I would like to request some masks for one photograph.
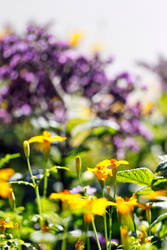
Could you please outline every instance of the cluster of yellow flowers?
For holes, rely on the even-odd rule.
[[[57,193],[52,193],[49,198],[52,199],[59,199],[63,202],[64,208],[65,209],[69,209],[73,212],[76,213],[83,213],[85,221],[89,223],[90,222],[92,221],[95,215],[99,215],[102,216],[105,214],[106,208],[110,205],[110,201],[109,201],[105,198],[101,198],[97,199],[93,197],[93,198],[84,197],[80,194],[71,194],[69,190],[64,190],[63,192]]]
[[[109,160],[108,159],[104,160],[98,163],[95,168],[88,168],[88,170],[94,172],[99,181],[105,181],[109,176],[113,176],[114,178],[116,175],[117,167],[121,165],[122,164],[129,164],[128,161],[123,160],[119,161],[115,160],[117,159],[113,159]]]

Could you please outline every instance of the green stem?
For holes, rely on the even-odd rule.
[[[61,250],[66,250],[66,243],[67,241],[66,242],[67,236],[66,238],[67,234],[66,236],[68,228],[68,224],[67,223],[64,227],[63,242],[62,240]]]
[[[135,235],[137,238],[137,231],[135,222],[134,217],[134,215],[132,215],[134,228]]]
[[[41,213],[42,215],[41,209],[41,205],[39,191],[38,185],[36,183],[34,177],[32,173],[31,167],[29,159],[29,157],[26,158],[29,171],[33,184],[36,196],[37,202],[38,212],[40,216],[40,225],[42,229],[42,217]]]
[[[107,249],[111,250],[111,246],[112,232],[112,216],[113,210],[110,206],[109,213],[109,248]]]
[[[47,190],[47,166],[46,168],[47,164],[47,159],[44,159],[44,180],[43,193],[43,198],[46,198]]]
[[[99,250],[101,250],[100,242],[99,242],[96,229],[95,224],[93,219],[92,222],[93,230],[94,232],[97,244]]]
[[[108,250],[108,241],[107,228],[107,224],[106,215],[106,211],[103,217],[104,219],[104,229],[106,244],[106,250]],[[104,190],[104,185],[102,188],[102,196],[105,197]]]
[[[114,202],[116,199],[116,178],[114,181]]]
[[[87,250],[90,250],[90,244],[89,231],[89,224],[87,224],[86,227],[86,232],[87,246]]]

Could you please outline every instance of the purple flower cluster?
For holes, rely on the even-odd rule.
[[[159,77],[161,81],[162,87],[164,91],[167,91],[167,59],[164,58],[166,57],[160,56],[157,61],[156,63],[150,64],[152,63],[140,62],[138,63],[139,65],[151,71],[152,72],[156,73]]]
[[[108,64],[112,63],[112,59],[102,60],[99,54],[92,56],[87,56],[77,53],[67,42],[57,41],[53,35],[48,33],[47,29],[35,26],[29,26],[26,31],[25,35],[21,36],[13,33],[7,34],[0,38],[0,81],[3,81],[0,85],[0,121],[8,123],[14,122],[27,116],[44,116],[48,118],[52,116],[56,121],[63,123],[68,119],[68,115],[66,111],[66,104],[64,100],[64,94],[68,95],[77,94],[88,99],[93,110],[97,117],[106,120],[110,120],[116,122],[120,128],[118,134],[113,137],[113,142],[118,152],[121,158],[125,148],[130,148],[136,151],[140,148],[135,141],[134,136],[141,135],[150,140],[151,136],[149,131],[145,127],[141,121],[141,105],[139,103],[132,107],[128,103],[128,99],[135,89],[134,79],[126,72],[121,73],[112,79],[109,78],[106,72],[106,68]]]
[[[1,105],[0,114],[0,118],[6,122],[10,122],[18,118],[26,116],[36,112],[39,114],[44,114],[45,110],[56,114],[61,109],[63,114],[60,120],[62,120],[65,112],[65,108],[62,101],[52,83],[51,75],[56,71],[55,66],[58,55],[69,49],[68,43],[56,42],[54,36],[50,34],[44,29],[33,26],[29,26],[24,37],[14,34],[6,34],[0,41],[0,80],[8,80],[8,84],[3,87],[0,92],[0,99]]]
[[[91,97],[102,89],[107,82],[107,78],[104,69],[106,62],[102,62],[98,55],[88,58],[82,55],[79,55],[71,49],[68,43],[57,41],[52,34],[50,34],[43,28],[32,26],[28,26],[26,34],[22,37],[15,34],[6,34],[0,41],[0,80],[8,80],[9,83],[5,89],[1,89],[0,99],[1,103],[0,118],[6,122],[10,122],[17,118],[32,114],[36,111],[38,115],[46,113],[46,111],[54,114],[54,118],[59,122],[65,121],[65,109],[63,101],[53,84],[53,78],[56,77],[59,79],[59,84],[64,91],[70,94],[79,91],[86,96]],[[3,108],[4,101],[7,107]]]
[[[115,122],[119,125],[119,132],[113,136],[113,143],[116,149],[118,159],[124,158],[125,151],[128,149],[132,150],[137,153],[141,148],[134,137],[140,135],[149,141],[152,140],[152,133],[146,127],[142,121],[142,106],[140,102],[137,102],[134,106],[129,105],[128,99],[135,89],[135,82],[132,78],[126,71],[116,76],[114,80],[108,82],[107,89],[106,87],[105,92],[100,94],[100,96],[96,95],[93,100],[94,101],[93,105],[98,116],[103,119],[111,120]]]

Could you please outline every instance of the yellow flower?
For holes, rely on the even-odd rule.
[[[114,180],[115,178],[116,180],[117,171],[117,167],[123,164],[124,165],[130,164],[127,162],[129,161],[122,160],[118,161],[115,159],[111,159],[111,161],[110,162],[113,173]]]
[[[135,195],[134,195],[130,198],[126,198],[125,200],[121,197],[117,197],[116,200],[116,202],[110,202],[110,205],[115,206],[117,210],[118,213],[122,215],[124,215],[131,214],[133,211],[134,207],[139,205],[138,203]]]
[[[14,226],[12,222],[11,221],[7,222],[3,219],[0,219],[0,228],[6,229],[7,228],[13,228]]]
[[[124,247],[126,246],[128,238],[128,227],[124,225],[125,226],[121,226],[120,228],[121,242]]]
[[[79,31],[74,32],[71,36],[70,39],[69,43],[70,41],[70,46],[73,47],[77,46],[79,42],[80,42],[83,37],[83,34]]]
[[[84,199],[83,201],[81,194],[71,194],[69,190],[64,190],[63,192],[57,193],[52,193],[49,198],[52,199],[59,199],[65,204],[66,208],[73,210],[79,210],[83,208]]]
[[[152,191],[150,194],[142,196],[144,199],[152,200],[156,200],[160,197],[164,196],[165,198],[167,195],[167,190],[160,190],[156,191]]]
[[[104,160],[98,163],[95,168],[88,168],[88,170],[94,172],[99,181],[105,181],[108,177],[109,176],[115,176],[116,174],[117,167],[122,164],[128,164],[128,162],[124,160],[118,161],[115,159],[110,159],[112,160],[105,159],[107,160]]]
[[[13,229],[16,228],[17,230],[18,226],[18,223],[15,223],[15,224],[11,221],[7,221],[1,218],[0,221],[0,229],[4,230],[3,231],[4,233],[6,229],[9,228]]]
[[[39,150],[43,152],[44,156],[47,157],[49,153],[50,149],[50,146],[51,142],[56,141],[63,141],[67,138],[65,137],[57,136],[51,137],[51,135],[48,131],[44,131],[42,135],[41,136],[37,136],[31,137],[28,141],[29,144],[33,143],[37,143],[37,146]]]
[[[87,201],[85,204],[84,220],[88,223],[92,222],[92,219],[93,221],[95,215],[103,216],[105,214],[106,210],[107,207],[111,205],[109,201],[105,198],[94,199],[92,198],[90,199],[86,199]]]
[[[52,199],[60,199],[63,203],[65,205],[64,208],[66,209],[70,209],[72,212],[77,213],[83,213],[85,221],[89,223],[90,222],[91,222],[95,215],[98,215],[103,216],[105,213],[108,206],[112,203],[105,198],[93,199],[92,197],[91,199],[87,198],[81,196],[81,194],[70,194],[69,190],[64,190],[63,192],[57,193],[52,193],[49,198]]]
[[[15,171],[14,170],[10,168],[5,168],[7,169],[1,169],[0,172],[0,196],[3,198],[8,198],[10,197],[12,192],[12,188],[9,182],[8,183],[9,178],[15,174]]]

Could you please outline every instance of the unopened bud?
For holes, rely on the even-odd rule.
[[[24,153],[27,159],[30,155],[30,149],[28,141],[25,140],[23,143]]]
[[[76,160],[75,158],[76,162],[76,171],[78,176],[80,176],[81,168],[81,160],[80,156],[76,156]]]

